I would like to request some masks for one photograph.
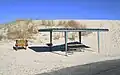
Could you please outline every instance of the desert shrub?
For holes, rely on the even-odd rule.
[[[82,24],[79,22],[72,20],[67,23],[67,27],[80,28],[87,28],[87,26],[83,24]],[[86,36],[91,33],[93,32],[87,31],[84,32],[81,32],[82,37],[83,36]]]
[[[3,38],[3,35],[0,35],[0,42]]]
[[[41,25],[53,27],[51,26],[55,26],[55,24],[54,20],[41,20]]]
[[[86,28],[86,25],[84,25],[79,22],[73,20],[69,20],[71,21],[68,21],[67,26],[75,28]]]
[[[81,32],[81,36],[86,36],[92,33],[93,32],[87,31],[83,32]]]
[[[58,22],[58,27],[60,25],[61,27],[61,25],[65,27],[69,27],[68,22],[69,21],[66,21],[62,20]]]
[[[72,32],[71,37],[67,38],[70,40],[75,40],[75,34],[73,33]]]
[[[53,36],[55,37],[52,39],[57,40],[61,37],[59,36],[61,35],[57,34]]]
[[[45,20],[41,20],[41,25],[46,25],[46,21]]]
[[[48,26],[52,27],[56,25],[55,24],[53,20],[48,20]]]
[[[76,21],[72,20],[71,21],[67,21],[69,22],[65,25],[68,27],[72,27],[77,28],[78,25]]]
[[[13,25],[10,25],[6,28],[8,29],[7,34],[7,38],[10,39],[31,39],[33,34],[36,34],[38,32],[37,27],[33,24],[31,20],[27,20],[29,21],[21,21],[23,22],[20,21]]]
[[[60,21],[59,20],[58,25],[63,25],[63,23],[64,22]]]

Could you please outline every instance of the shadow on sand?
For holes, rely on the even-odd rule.
[[[47,46],[36,46],[28,47],[31,49],[37,52],[45,52],[58,51],[65,51],[65,44],[60,44],[62,45],[57,45],[50,47],[46,45]],[[79,45],[80,44],[82,43],[76,42],[71,42],[69,43],[68,44],[68,45],[72,44],[73,46],[70,46],[73,48],[91,48],[89,46],[83,45],[85,44]],[[75,44],[79,44],[76,46],[74,46]]]
[[[89,64],[81,65],[70,67],[64,68],[59,70],[46,73],[38,74],[35,75],[119,75],[120,73],[120,59],[115,59],[117,60],[109,60],[98,62],[91,63]]]

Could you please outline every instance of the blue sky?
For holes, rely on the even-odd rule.
[[[120,1],[118,0],[0,0],[0,23],[2,23],[12,21],[18,19],[30,19],[28,18],[35,19],[106,19],[113,20],[118,19],[116,20],[120,19]]]

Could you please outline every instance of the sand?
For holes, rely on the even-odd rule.
[[[93,62],[103,61],[107,60],[118,59],[120,58],[120,49],[119,51],[120,46],[119,41],[120,41],[119,34],[120,34],[119,30],[120,30],[118,25],[112,25],[110,24],[106,21],[101,21],[99,22],[103,23],[107,25],[99,25],[101,24],[96,25],[94,25],[98,23],[90,23],[90,21],[85,22],[83,21],[81,22],[85,23],[89,23],[92,24],[87,26],[90,28],[109,28],[110,30],[109,32],[101,33],[100,34],[100,53],[97,53],[97,38],[96,33],[93,33],[88,36],[86,36],[82,37],[82,42],[85,44],[90,46],[92,48],[87,49],[83,52],[73,52],[73,54],[72,55],[64,56],[65,54],[65,52],[58,51],[54,52],[35,52],[35,51],[31,49],[23,50],[16,51],[12,49],[13,46],[15,42],[13,41],[1,41],[0,44],[0,75],[33,75],[42,73],[47,72],[49,72],[63,68],[80,65],[87,64]],[[33,42],[29,42],[29,46],[37,46],[44,45],[49,42],[49,33],[39,33],[37,36],[37,40]],[[60,38],[59,40],[53,40],[54,45],[63,44],[64,42],[64,38]],[[78,41],[78,38],[74,39]],[[69,42],[72,40],[68,40]]]
[[[65,54],[65,52],[58,51],[54,52],[35,52],[35,51],[31,49],[23,50],[22,49],[18,51],[13,50],[12,47],[14,43],[15,42],[1,42],[0,45],[0,75],[33,75],[42,73],[47,72],[49,72],[57,70],[68,67],[74,66],[81,65],[93,62],[102,61],[106,60],[119,59],[119,57],[114,57],[108,56],[101,54],[99,54],[95,51],[93,49],[87,50],[84,52],[75,52],[71,55],[68,55],[68,57],[64,56]],[[32,44],[28,46],[40,46],[37,44],[35,44],[32,43]],[[59,42],[61,41],[56,41]]]

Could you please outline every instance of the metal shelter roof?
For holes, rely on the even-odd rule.
[[[108,29],[98,28],[48,28],[44,29],[40,29],[37,31],[44,32],[50,32],[48,31],[57,32],[65,32],[63,31],[71,32],[75,32],[82,31],[80,32],[85,31],[89,31],[94,32],[101,31],[99,32],[104,31],[110,31]]]

